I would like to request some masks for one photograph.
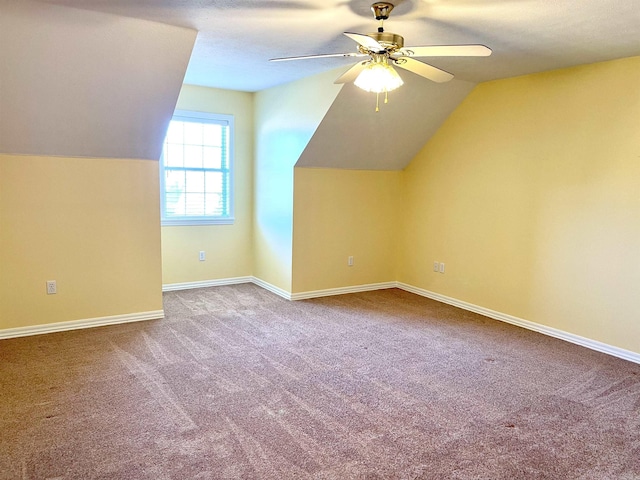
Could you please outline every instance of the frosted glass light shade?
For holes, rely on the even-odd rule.
[[[397,72],[385,61],[376,61],[369,64],[358,76],[354,82],[355,85],[368,92],[383,93],[391,91],[403,85],[403,81]]]

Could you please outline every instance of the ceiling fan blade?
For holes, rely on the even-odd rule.
[[[395,65],[401,68],[405,69],[435,82],[440,83],[447,82],[454,78],[453,75],[445,71],[414,59],[405,57],[402,57],[393,62]]]
[[[268,60],[274,62],[281,61],[298,60],[318,58],[343,57],[356,57],[369,56],[363,53],[355,52],[351,52],[349,53],[322,54],[288,57],[274,58]]]
[[[364,69],[369,62],[365,60],[364,62],[360,62],[350,67],[347,71],[334,81],[334,84],[339,84],[348,83],[356,79],[357,77]]]
[[[382,52],[386,50],[379,42],[372,38],[366,35],[362,34],[348,32],[344,32],[344,36],[345,35],[364,47],[374,52]]]
[[[493,50],[483,45],[444,45],[442,46],[413,46],[401,48],[399,52],[402,56],[417,57],[423,57],[456,56],[490,56]]]

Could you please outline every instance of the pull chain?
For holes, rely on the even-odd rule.
[[[379,92],[376,92],[376,107],[375,112],[379,112]],[[388,91],[385,90],[385,94],[384,103],[387,104],[388,102]]]

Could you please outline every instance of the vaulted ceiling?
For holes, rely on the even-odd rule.
[[[353,58],[331,58],[269,63],[270,58],[322,53],[356,52],[355,42],[341,34],[346,31],[368,33],[377,28],[367,0],[0,0],[0,111],[0,152],[15,153],[158,159],[166,126],[182,83],[252,92],[260,91],[325,72],[335,72],[335,78],[355,63]],[[297,162],[298,166],[374,169],[403,169],[456,106],[478,82],[640,54],[640,9],[636,0],[398,0],[384,29],[404,36],[407,45],[484,44],[493,50],[491,57],[433,58],[429,63],[455,74],[455,81],[440,85],[402,70],[406,86],[390,94],[390,103],[382,107],[380,116],[373,113],[375,97],[345,84]]]
[[[169,119],[173,113],[196,36],[195,30],[141,20],[66,8],[23,0],[0,0],[0,153],[37,155],[121,158],[159,159]]]
[[[355,51],[355,44],[341,33],[347,31],[364,33],[375,31],[377,24],[370,11],[371,0],[41,0],[50,3],[105,12],[195,29],[198,35],[184,83],[245,91],[257,91],[341,66],[345,67],[354,62],[343,58],[270,63],[269,58],[310,54]],[[454,74],[458,79],[475,83],[488,80],[631,56],[640,55],[640,8],[636,0],[396,0],[396,6],[385,26],[386,30],[403,35],[408,45],[429,45],[479,43],[492,47],[493,55],[488,58],[433,59],[433,64]]]
[[[295,166],[372,170],[401,170],[406,167],[449,115],[470,92],[476,84],[455,79],[445,85],[427,81],[416,75],[406,74],[404,87],[389,93],[389,101],[386,105],[381,102],[379,115],[375,113],[376,95],[363,91],[351,84],[346,84],[340,91],[297,162]]]

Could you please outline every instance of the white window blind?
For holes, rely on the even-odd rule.
[[[162,225],[228,224],[233,222],[232,168],[233,116],[198,112],[176,111],[170,123],[165,140],[162,157],[160,162]]]

